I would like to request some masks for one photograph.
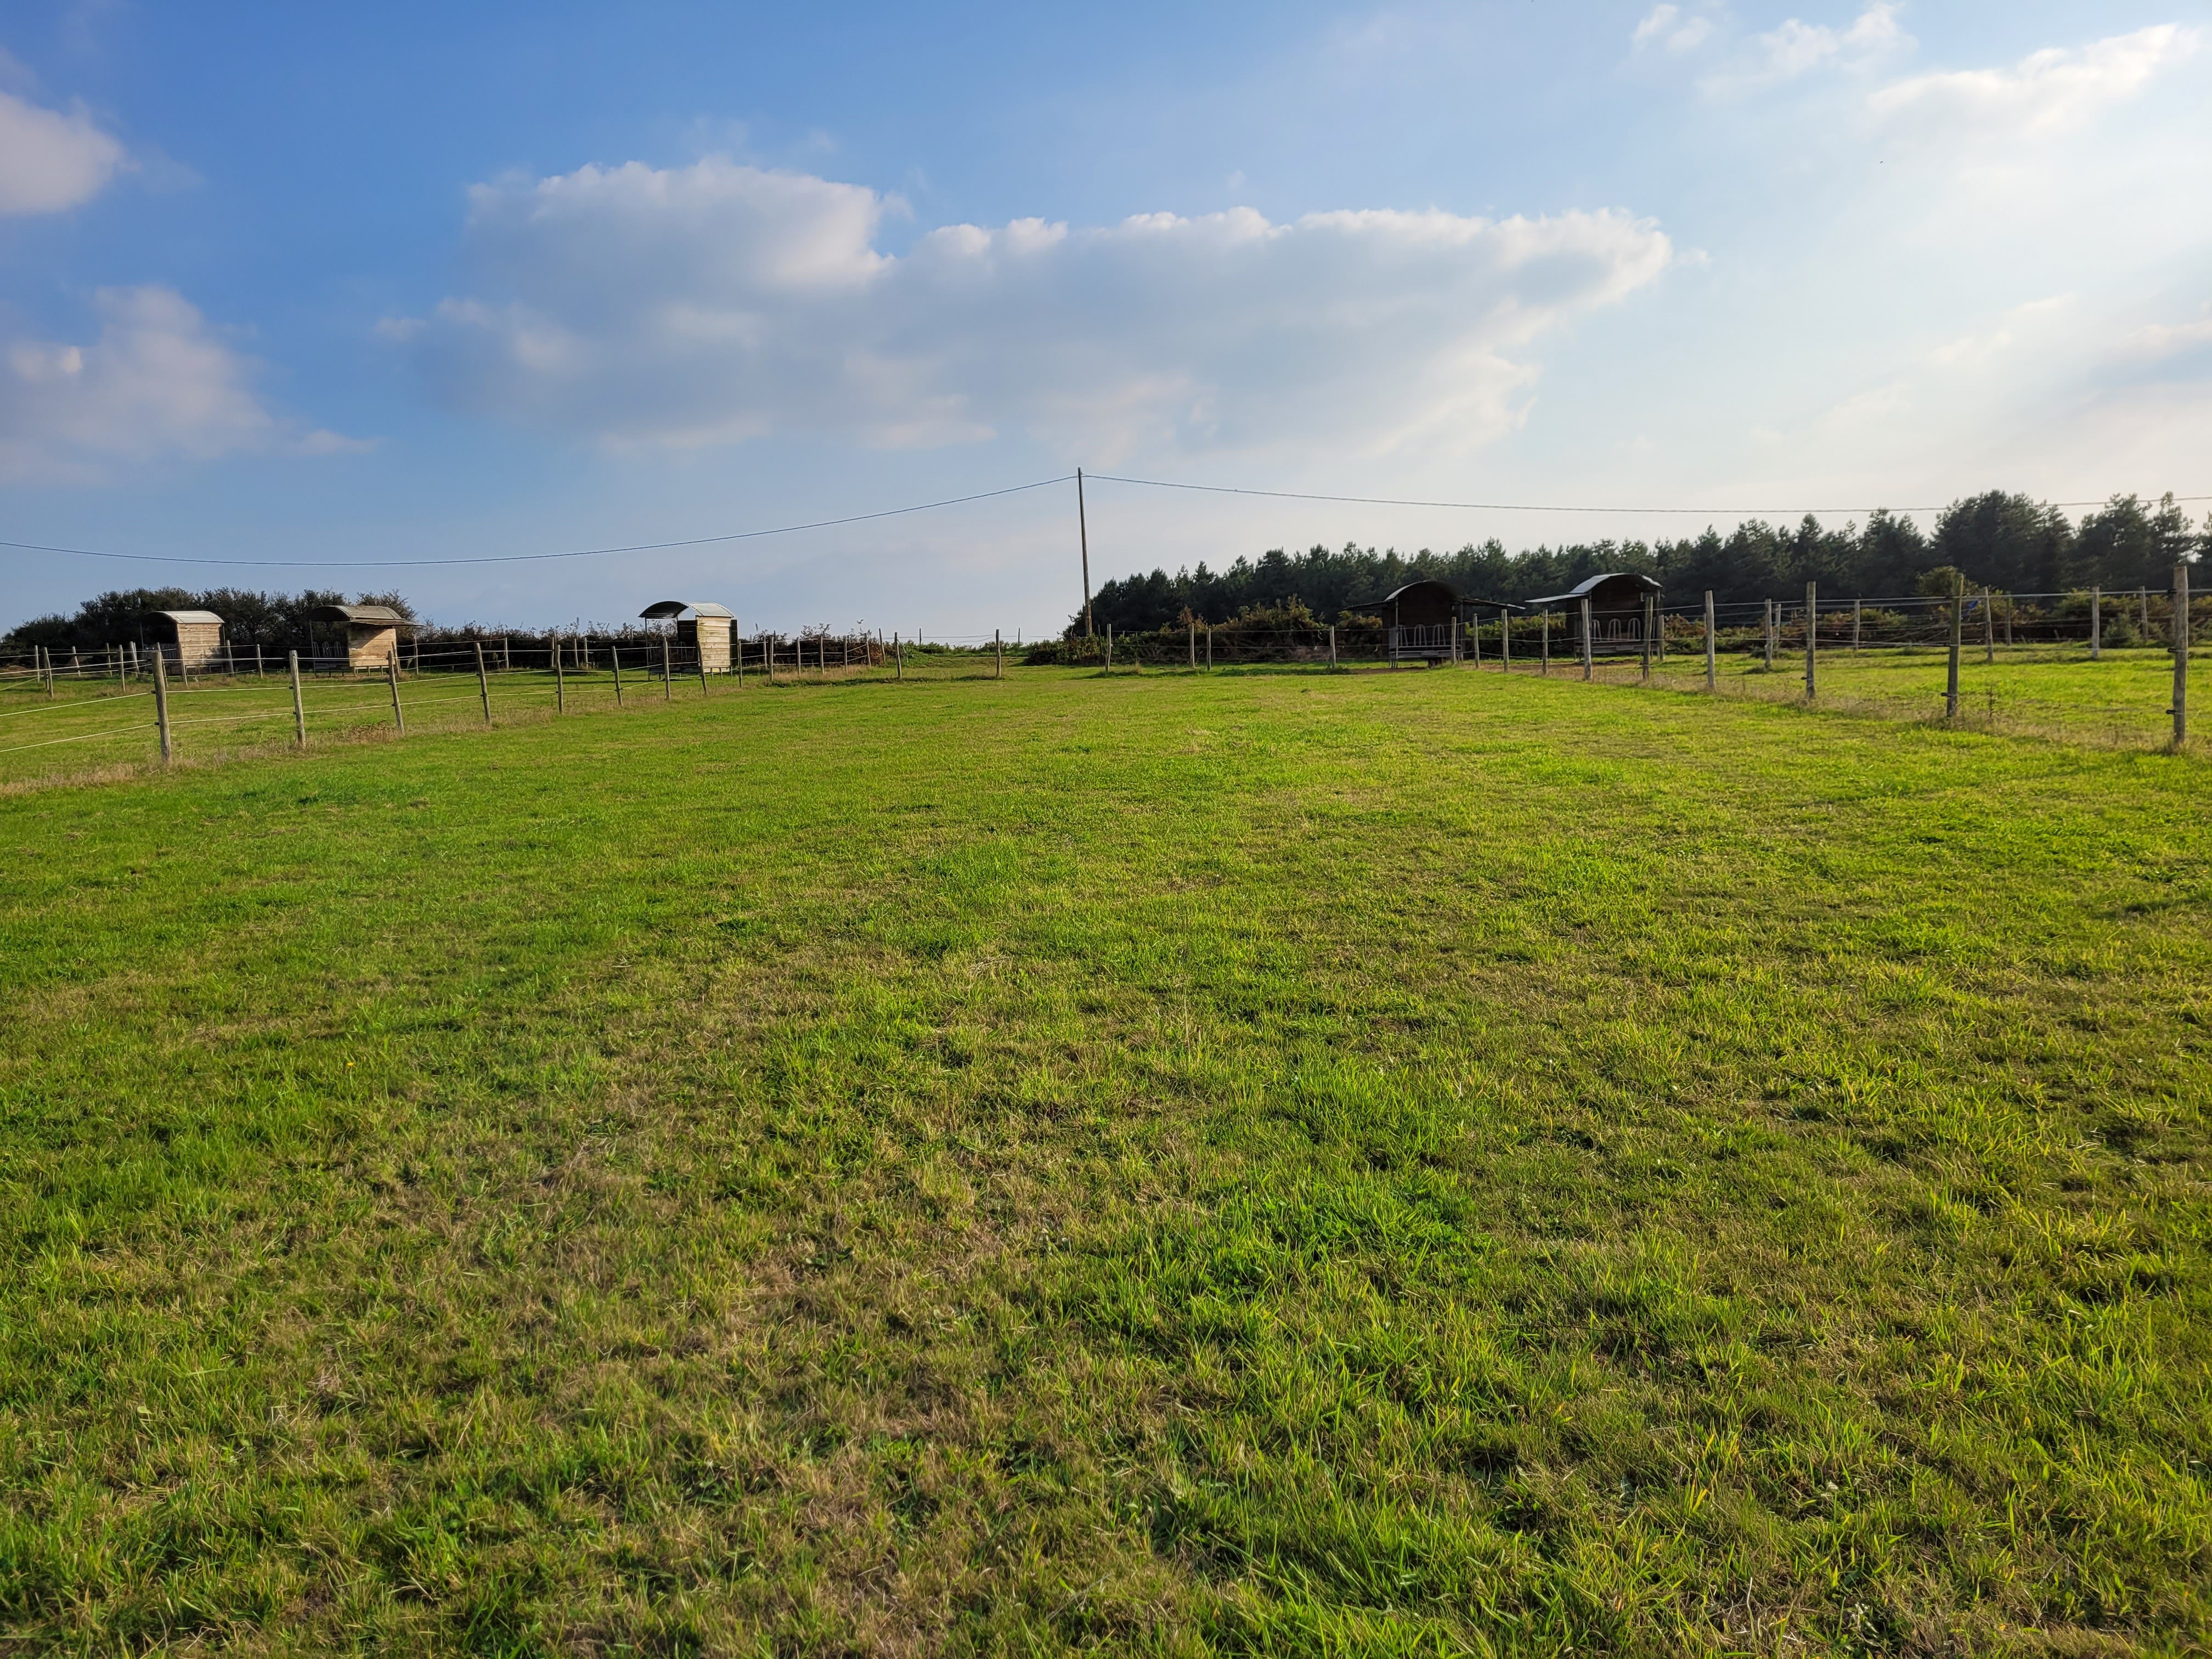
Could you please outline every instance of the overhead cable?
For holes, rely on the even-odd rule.
[[[117,552],[64,546],[0,540],[0,548],[133,562],[274,568],[329,567],[358,569],[413,568],[556,561],[707,545],[788,534],[900,516],[1020,493],[1072,481],[1073,473],[1016,486],[944,500],[801,524],[659,542],[538,553],[465,556],[394,560],[296,559],[252,560]]]
[[[1290,500],[1455,510],[1559,514],[1660,514],[1728,516],[1783,516],[1800,514],[1828,514],[1876,512],[1936,513],[1946,509],[1930,506],[1772,507],[1651,507],[1485,502],[1377,497],[1263,489],[1141,478],[1086,472],[1085,480],[1190,491]],[[2045,503],[2062,507],[2099,507],[2106,504],[2102,500]],[[2212,501],[2212,495],[2174,496],[2176,502]]]

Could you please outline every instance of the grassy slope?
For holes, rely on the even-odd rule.
[[[1048,1648],[1098,1642],[1194,1653],[1815,1645],[2004,1649],[2028,1626],[2075,1643],[2185,1646],[2212,1631],[2212,840],[2202,761],[2066,750],[1766,708],[1474,675],[1097,679],[1032,671],[1002,684],[787,689],[0,799],[7,1003],[0,1035],[0,1628],[26,1648],[200,1639],[306,1650]]]

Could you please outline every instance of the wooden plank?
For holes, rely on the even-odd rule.
[[[483,718],[487,726],[492,722],[489,698],[488,675],[481,641],[473,641],[476,668],[479,683],[480,697]]]
[[[155,654],[154,691],[161,754],[165,765],[173,760],[173,752],[164,653],[157,651]]]
[[[2172,710],[2173,746],[2178,750],[2185,744],[2187,737],[2186,699],[2190,637],[2189,566],[2185,562],[2178,562],[2173,566],[2172,587],[2173,622],[2173,669]]]
[[[1704,595],[1704,634],[1706,682],[1710,692],[1717,690],[1716,623],[1714,594],[1712,590],[1705,590]]]
[[[397,648],[386,659],[397,733],[404,736],[405,729],[399,687],[399,674]]]
[[[1960,713],[1960,659],[1962,636],[1964,591],[1963,577],[1954,574],[1950,605],[1950,629],[1946,704],[1946,718],[1955,721]]]
[[[1806,632],[1805,679],[1805,696],[1808,704],[1816,699],[1817,635],[1817,583],[1808,581],[1806,587],[1805,624]]]
[[[304,706],[298,652],[291,649],[288,653],[289,676],[295,722],[295,742],[298,746],[304,748],[307,735],[304,715]]]

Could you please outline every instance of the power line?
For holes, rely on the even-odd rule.
[[[1087,479],[1153,488],[1302,501],[1458,510],[1562,514],[1657,514],[1729,516],[1789,516],[1806,513],[1827,514],[1870,513],[1879,510],[1933,514],[1944,508],[1927,506],[1778,507],[1644,507],[1481,502],[1374,497],[1252,489],[1086,473]],[[2062,507],[2100,507],[2107,504],[2102,500],[2045,503]],[[2174,496],[2176,502],[2212,501],[2212,495]]]
[[[395,568],[555,561],[714,544],[792,533],[900,516],[1029,491],[1071,481],[1072,474],[960,497],[802,524],[661,542],[538,553],[373,561],[332,559],[249,560],[126,553],[0,540],[0,548],[133,562],[274,568]]]
[[[337,568],[369,570],[550,562],[713,545],[878,520],[1024,493],[1073,481],[1073,472],[1006,488],[889,509],[780,526],[664,541],[535,553],[376,560],[315,558],[256,560],[122,552],[0,539],[0,548],[114,561],[251,568]],[[1659,507],[1491,502],[1382,497],[1266,489],[1089,473],[1088,479],[1148,488],[1281,500],[1463,511],[1632,515],[1701,515],[1711,517],[1789,517],[1808,513],[1818,514],[1869,514],[1882,509],[1865,506],[1804,507]],[[1901,506],[1885,509],[1901,513],[1936,513],[1945,509],[1929,506]],[[2101,507],[2103,500],[2049,503],[2060,507]],[[2212,494],[2172,497],[2176,502],[2212,501]]]

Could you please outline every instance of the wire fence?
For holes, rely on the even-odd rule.
[[[1018,644],[995,632],[920,641],[877,634],[818,632],[699,639],[696,630],[612,638],[559,634],[385,642],[380,653],[124,645],[97,651],[0,656],[0,786],[189,757],[198,758],[698,700],[769,687],[1000,680],[1018,669],[1055,665],[1097,673],[1368,672],[1437,666],[1715,695],[2118,748],[2172,747],[2182,726],[2174,709],[2195,646],[2212,630],[2212,602],[2172,593],[1919,596],[1795,604],[1647,605],[1638,611],[1493,613],[1486,619],[1393,626],[1372,617],[1288,626],[1196,622],[1127,635]],[[1949,661],[1955,636],[1960,662],[1955,686]]]

